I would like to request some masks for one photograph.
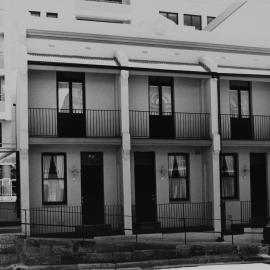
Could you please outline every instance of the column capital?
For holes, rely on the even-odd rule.
[[[120,75],[120,77],[127,80],[129,77],[129,71],[125,70],[121,70]]]

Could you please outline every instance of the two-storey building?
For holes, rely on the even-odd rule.
[[[23,8],[13,12],[13,16],[6,18],[6,32],[3,42],[8,42],[4,53],[7,60],[4,76],[11,76],[9,89],[16,89],[13,109],[16,132],[15,143],[20,165],[20,186],[21,218],[28,233],[79,233],[82,227],[101,233],[124,232],[129,235],[134,230],[142,232],[156,231],[205,230],[221,231],[229,220],[241,226],[261,225],[262,218],[268,217],[268,146],[269,137],[267,96],[269,83],[267,62],[270,53],[262,37],[257,41],[241,34],[243,25],[235,26],[234,21],[244,20],[255,5],[252,1],[242,1],[225,5],[217,5],[215,1],[209,1],[204,5],[187,1],[172,1],[171,5],[156,1],[151,5],[144,6],[138,1],[90,1],[76,0],[56,3],[52,2],[30,1]],[[6,9],[11,10],[13,1],[8,1]],[[233,28],[238,37],[230,35]]]

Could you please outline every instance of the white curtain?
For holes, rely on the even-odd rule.
[[[234,161],[234,157],[230,155],[226,155],[228,156],[223,156],[222,173],[223,174],[222,179],[222,197],[226,198],[227,197],[234,197],[235,193],[235,183],[234,185],[235,178],[235,174]]]
[[[184,156],[169,156],[169,168],[170,188],[170,198],[174,200],[187,198],[187,176],[186,172],[187,170],[186,157]]]
[[[230,110],[230,114],[233,116],[238,117],[239,113],[238,96],[238,91],[236,90],[230,90],[229,93]]]
[[[65,186],[64,179],[65,172],[64,165],[64,156],[60,155],[47,155],[43,157],[43,176],[44,180],[43,184],[44,184],[43,190],[44,194],[44,201],[47,202],[62,202],[64,199],[64,188],[65,190],[64,184]],[[56,174],[53,173],[51,175],[55,177],[56,178],[51,178],[50,174],[50,171],[53,172],[55,167],[56,169]],[[51,166],[55,166],[52,169]]]

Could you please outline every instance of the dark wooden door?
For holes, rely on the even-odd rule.
[[[85,96],[84,75],[83,73],[59,72],[57,75],[57,98],[58,102],[57,113],[57,121],[58,137],[85,137],[86,133],[86,127],[85,104]]]
[[[251,212],[252,220],[259,225],[263,225],[266,219],[268,206],[267,203],[267,189],[266,178],[267,180],[266,173],[267,172],[266,165],[266,155],[263,153],[251,153],[250,156],[250,177],[251,199]]]
[[[252,139],[253,132],[252,131],[251,103],[251,83],[243,81],[230,81],[230,89],[229,93],[230,107],[230,112],[231,116],[230,120],[231,136],[232,139],[241,140],[245,140]]]
[[[174,127],[173,106],[173,79],[169,77],[149,77],[149,99],[150,109],[149,122],[150,138],[159,139],[171,139],[175,137]]]
[[[232,117],[230,121],[231,121],[231,135],[232,139],[239,140],[245,140],[252,139],[252,126],[251,117],[239,118],[241,117],[234,118],[236,117]]]
[[[135,162],[135,188],[136,218],[137,226],[144,222],[156,222],[156,213],[157,209],[156,204],[156,191],[155,168],[155,154],[152,152],[137,152],[134,154]]]
[[[89,224],[93,225],[100,224],[104,224],[104,194],[103,171],[103,153],[95,153],[85,152],[81,154],[81,182],[82,204],[82,218],[83,224]]]

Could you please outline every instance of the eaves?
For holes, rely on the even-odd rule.
[[[123,36],[109,35],[99,34],[81,33],[71,32],[57,31],[45,30],[27,29],[27,38],[47,39],[54,40],[76,41],[85,42],[105,43],[110,44],[116,44],[137,46],[165,48],[194,50],[211,51],[232,53],[245,54],[270,55],[270,48],[260,47],[246,46],[234,45],[220,44],[216,44],[204,42],[184,41],[160,39],[143,37],[133,37]]]

